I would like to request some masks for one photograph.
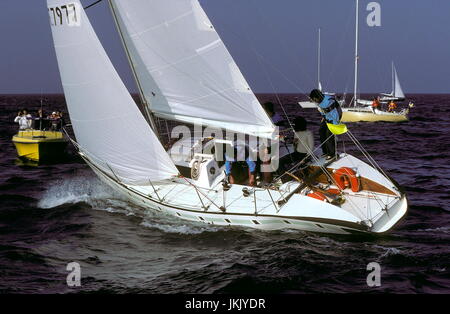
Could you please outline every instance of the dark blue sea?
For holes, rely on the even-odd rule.
[[[18,130],[13,120],[19,108],[27,108],[32,111],[39,108],[41,95],[2,95],[0,102],[0,293],[42,294],[63,293],[266,293],[450,293],[450,95],[410,95],[414,104],[408,123],[363,123],[349,124],[350,129],[383,168],[406,189],[410,205],[407,217],[389,234],[380,236],[338,236],[288,231],[259,231],[251,229],[220,227],[193,223],[147,210],[132,204],[103,185],[83,161],[79,159],[70,146],[66,158],[55,164],[32,165],[18,161],[11,137]],[[301,95],[281,95],[280,99],[291,116],[302,115],[308,120],[318,142],[317,128],[320,117],[316,111],[301,110],[295,104]],[[75,261],[81,265],[81,287],[68,287],[66,265]],[[381,265],[381,287],[368,287],[366,265],[375,261]],[[44,95],[44,111],[66,110],[64,95]],[[279,101],[275,95],[257,95],[261,101]],[[348,145],[347,151],[358,156]]]

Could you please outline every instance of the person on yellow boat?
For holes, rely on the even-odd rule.
[[[62,114],[58,111],[53,111],[52,114],[48,116],[49,121],[50,119],[50,125],[51,123],[50,129],[53,131],[58,131],[61,129],[62,125]]]
[[[26,109],[22,109],[24,110],[20,110],[17,116],[14,120],[14,122],[19,124],[19,130],[24,130],[29,129],[31,128],[32,118],[30,114],[29,115]]]
[[[391,100],[388,106],[388,112],[393,112],[397,107],[397,105],[393,102],[395,101]]]
[[[36,114],[33,118],[34,122],[33,123],[33,129],[40,130],[44,130],[46,127],[45,123],[46,119],[45,115],[42,109],[38,109],[40,110],[37,110]]]
[[[379,98],[374,98],[372,104],[372,108],[373,110],[378,109],[380,109],[381,105],[378,99]]]
[[[336,100],[333,95],[324,95],[319,89],[315,89],[311,91],[311,92],[309,97],[311,101],[317,103],[319,108],[318,108],[322,116],[321,125],[320,123],[319,134],[323,153],[328,161],[329,160],[335,157],[336,151],[335,135],[328,129],[327,123],[338,125],[342,117],[342,110],[339,104]]]

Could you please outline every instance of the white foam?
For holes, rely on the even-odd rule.
[[[140,224],[147,228],[154,228],[166,233],[187,234],[198,234],[209,231],[215,232],[220,229],[207,225],[193,223],[183,224],[184,221],[180,220],[173,216],[163,213],[156,212],[150,209],[136,206],[131,203],[123,196],[119,194],[95,177],[87,177],[74,177],[69,179],[57,181],[53,184],[43,193],[42,197],[38,203],[38,207],[45,209],[53,208],[65,204],[75,204],[80,202],[84,202],[90,205],[93,209],[116,213],[124,214],[128,216],[132,215],[144,218],[144,221]]]
[[[386,257],[388,256],[397,255],[402,253],[400,249],[392,247],[387,247],[379,245],[376,245],[373,247],[381,249],[384,251],[381,257]]]
[[[423,232],[436,232],[449,233],[450,231],[450,227],[446,226],[442,227],[433,228],[423,229],[419,229],[416,231]]]
[[[220,229],[213,227],[207,225],[203,226],[185,225],[179,224],[167,224],[144,221],[140,224],[147,228],[153,228],[157,229],[166,233],[187,234],[200,234],[204,232],[215,232]]]
[[[80,202],[86,202],[91,204],[97,200],[115,198],[119,196],[115,194],[112,189],[105,185],[99,180],[95,178],[76,177],[71,179],[60,180],[51,185],[44,193],[38,203],[38,207],[46,209],[56,207],[65,204],[74,204]]]

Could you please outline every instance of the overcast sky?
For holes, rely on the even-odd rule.
[[[306,93],[316,86],[317,76],[317,29],[322,28],[322,83],[327,91],[351,92],[353,88],[354,52],[355,0],[199,0],[215,26],[232,55],[255,92],[279,92]],[[368,0],[360,0],[360,92],[391,92],[391,62],[394,60],[404,93],[450,93],[450,0],[377,0],[381,7],[381,27],[369,27],[366,23]],[[62,93],[45,0],[0,0],[0,93]],[[111,17],[107,2],[104,1],[86,11],[99,37],[122,78],[132,93],[136,90],[122,47]],[[83,5],[88,5],[96,0],[82,0]]]

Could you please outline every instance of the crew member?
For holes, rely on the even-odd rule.
[[[397,105],[393,102],[395,101],[391,100],[388,106],[388,112],[393,112],[397,107]]]
[[[245,161],[248,167],[248,185],[252,186],[256,186],[256,163],[254,159],[249,153],[249,149],[246,145],[239,143],[235,142],[233,148],[234,151],[232,155],[225,151],[225,173],[226,177],[224,186],[228,187],[228,183],[233,184],[235,183],[235,179],[233,173],[233,167],[236,163]]]
[[[282,125],[284,120],[279,113],[275,112],[274,108],[274,104],[271,102],[267,102],[263,104],[263,107],[268,115],[271,119],[275,126],[280,126]]]
[[[374,98],[372,104],[372,106],[373,110],[378,109],[380,109],[380,103],[378,99],[379,98]]]
[[[314,140],[313,135],[311,131],[307,129],[307,121],[302,117],[297,117],[294,121],[294,132],[295,130],[294,145],[296,150],[293,154],[294,159],[298,162],[300,162],[304,160],[306,156],[307,156],[313,151],[314,145]]]
[[[336,149],[335,136],[328,128],[327,123],[331,123],[336,125],[340,124],[340,120],[342,116],[342,110],[339,104],[336,100],[332,95],[324,95],[319,89],[315,89],[311,91],[311,92],[309,97],[311,101],[317,103],[319,108],[318,109],[322,116],[319,132],[322,149],[324,155],[327,160],[334,158],[336,153]]]

